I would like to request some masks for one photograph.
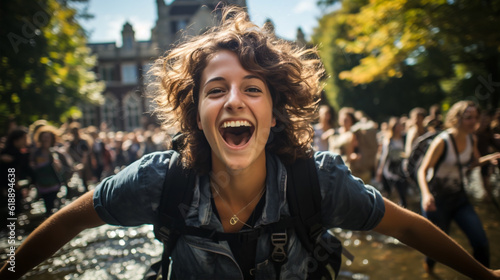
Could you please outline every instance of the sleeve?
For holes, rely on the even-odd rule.
[[[131,164],[116,175],[106,178],[96,187],[93,198],[94,207],[100,218],[105,222],[113,225],[132,226],[136,226],[144,224],[151,224],[155,219],[155,212],[158,207],[165,177],[167,173],[172,151],[167,152],[159,152],[149,154]]]
[[[327,152],[317,152],[315,158],[322,197],[322,216],[324,225],[328,228],[332,228],[337,227],[352,230],[371,230],[380,222],[385,212],[385,208],[383,199],[380,193],[373,187],[369,185],[364,185],[362,180],[353,176],[347,166],[345,165],[340,156]]]

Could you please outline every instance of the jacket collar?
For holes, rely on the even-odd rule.
[[[279,221],[281,211],[289,212],[286,206],[286,169],[284,165],[276,155],[266,152],[266,201],[261,218],[256,222],[256,226],[270,224]],[[207,226],[211,228],[215,227],[216,230],[223,231],[222,225],[212,210],[212,205],[209,175],[200,175],[196,181],[197,183],[192,202],[188,215],[188,219],[187,223],[196,226],[202,227]]]

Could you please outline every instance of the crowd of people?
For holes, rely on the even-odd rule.
[[[130,132],[109,130],[104,122],[100,127],[91,126],[82,128],[79,122],[70,122],[57,127],[42,119],[36,121],[28,127],[16,126],[11,126],[6,136],[0,140],[0,164],[3,173],[10,168],[15,168],[17,181],[22,183],[16,187],[16,213],[18,214],[25,208],[22,202],[30,187],[35,187],[39,198],[43,199],[47,217],[59,208],[57,194],[63,186],[68,187],[68,183],[75,173],[80,184],[87,190],[89,185],[95,185],[104,178],[116,173],[131,163],[145,155],[153,152],[166,149],[169,142],[169,135],[163,132],[159,127],[151,126],[145,129],[137,129]],[[7,196],[7,187],[2,186],[2,196]]]
[[[150,126],[145,129],[137,129],[130,132],[109,130],[104,122],[100,127],[92,126],[82,128],[79,122],[72,122],[56,127],[44,120],[37,120],[27,128],[15,126],[10,126],[8,134],[0,140],[0,162],[3,171],[10,167],[15,167],[19,179],[29,179],[30,186],[35,186],[39,197],[44,199],[47,215],[58,209],[56,195],[62,185],[66,185],[73,173],[77,173],[82,185],[87,189],[89,184],[95,184],[105,177],[115,174],[128,165],[147,154],[167,149],[172,135],[161,130],[159,126]],[[397,192],[400,206],[408,207],[407,197],[408,189],[416,186],[416,178],[409,178],[404,171],[405,162],[418,138],[424,134],[444,130],[443,119],[437,104],[431,107],[428,114],[424,108],[417,107],[411,110],[408,117],[404,115],[391,117],[386,121],[379,123],[372,121],[362,112],[350,107],[341,108],[337,113],[330,105],[320,105],[318,112],[318,121],[314,127],[315,135],[312,147],[318,151],[329,151],[339,154],[350,168],[353,174],[367,183],[380,184],[385,197],[392,197],[393,190]],[[500,150],[500,110],[494,111],[481,112],[474,132],[481,157]],[[486,190],[490,188],[490,176],[496,167],[489,162],[480,167]],[[18,188],[18,207],[26,191],[21,192]]]
[[[407,191],[412,185],[419,188],[418,198],[421,202],[421,214],[445,232],[449,233],[451,221],[455,221],[468,238],[473,250],[474,258],[486,266],[490,265],[489,242],[480,219],[469,200],[465,190],[465,181],[473,168],[480,166],[481,178],[478,183],[484,187],[484,200],[494,200],[490,184],[490,177],[494,171],[498,171],[500,144],[500,110],[480,112],[479,108],[471,101],[459,101],[449,109],[445,119],[440,115],[439,105],[431,106],[429,116],[425,109],[418,107],[411,110],[408,116],[393,116],[386,122],[381,123],[378,131],[378,124],[367,119],[362,112],[357,112],[352,108],[342,108],[338,115],[338,127],[335,127],[333,110],[325,105],[319,110],[320,115],[319,122],[316,126],[315,149],[327,149],[342,156],[354,175],[368,182],[372,179],[381,184],[384,196],[391,197],[392,190],[397,190],[400,206],[408,207]],[[436,262],[427,256],[424,266],[427,272],[432,273]],[[416,152],[422,152],[421,162],[411,162]],[[417,149],[423,141],[429,141],[426,151]],[[409,166],[417,164],[417,174],[411,174]],[[378,143],[374,147],[368,143]]]
[[[381,186],[381,190],[385,196],[392,197],[393,190],[397,192],[400,206],[408,207],[407,195],[409,188],[417,187],[417,179],[406,172],[405,168],[408,163],[408,159],[418,142],[427,135],[445,130],[444,119],[439,105],[430,106],[428,114],[426,109],[419,107],[414,108],[407,114],[389,117],[387,121],[377,122],[372,120],[361,111],[350,107],[343,107],[337,113],[330,105],[321,105],[319,111],[319,119],[315,127],[314,149],[319,151],[327,150],[341,155],[345,163],[350,166],[351,172],[365,182]],[[500,109],[483,111],[479,115],[473,133],[477,139],[477,145],[481,157],[496,152],[500,151]],[[486,189],[490,189],[490,177],[497,167],[490,162],[485,162],[481,167],[481,173]]]
[[[104,122],[99,128],[95,126],[81,127],[79,122],[70,122],[57,127],[44,120],[37,120],[27,128],[10,125],[7,135],[0,140],[0,164],[4,170],[15,166],[18,179],[29,179],[28,184],[24,184],[24,192],[17,188],[17,208],[22,209],[21,201],[29,186],[35,186],[39,197],[44,200],[47,216],[58,208],[56,195],[62,186],[67,186],[68,181],[75,172],[85,189],[106,177],[115,174],[128,165],[146,154],[167,149],[172,135],[161,130],[159,126],[150,126],[145,129],[137,129],[130,132],[109,130]],[[404,170],[405,163],[419,137],[430,132],[442,131],[444,122],[438,105],[432,106],[428,111],[419,107],[413,109],[406,115],[389,117],[388,121],[378,123],[371,120],[362,112],[350,107],[341,108],[337,114],[335,109],[328,105],[320,105],[318,112],[318,121],[314,126],[315,135],[312,147],[318,151],[329,151],[339,154],[350,168],[353,174],[365,182],[380,186],[384,196],[392,198],[393,190],[397,192],[400,206],[408,207],[408,188],[416,187],[417,178],[410,178]],[[481,157],[500,150],[500,110],[481,112],[474,132]],[[480,167],[485,189],[490,190],[490,176],[496,167],[489,162]],[[2,194],[6,195],[6,189],[2,189]]]

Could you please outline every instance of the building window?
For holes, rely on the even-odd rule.
[[[117,117],[120,113],[119,106],[119,102],[116,97],[109,93],[108,93],[104,95],[105,98],[104,103],[101,107],[101,113],[102,121],[105,122],[110,130],[117,130],[118,126],[118,119]]]
[[[106,81],[113,81],[114,79],[114,66],[110,65],[106,66],[102,66],[99,68],[99,72],[101,80]]]
[[[92,126],[90,125],[96,126],[97,124],[97,120],[96,115],[97,111],[95,106],[90,104],[83,103],[78,106],[81,112],[82,112],[82,116],[81,120],[83,127]]]
[[[187,26],[188,21],[186,20],[180,20],[179,22],[178,20],[178,24],[177,26],[178,30],[176,31],[179,31],[185,29]]]
[[[125,129],[128,131],[132,131],[136,128],[140,128],[140,120],[142,112],[141,100],[138,95],[133,92],[130,92],[124,97],[123,102],[124,107],[125,125]]]
[[[126,64],[122,65],[122,82],[125,84],[136,84],[137,82],[137,68],[135,64]]]
[[[180,20],[176,21],[171,21],[171,33],[177,33],[177,32],[186,28],[188,23],[188,20]]]

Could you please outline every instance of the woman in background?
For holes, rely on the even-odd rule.
[[[402,173],[402,162],[404,158],[404,150],[405,144],[402,136],[403,128],[399,118],[393,117],[389,120],[387,133],[383,140],[382,151],[377,172],[377,181],[383,183],[384,187],[390,197],[393,187],[398,191],[400,201],[399,204],[404,207],[407,207],[407,201],[406,197],[407,191],[407,182]]]
[[[451,222],[454,220],[467,237],[473,249],[473,257],[488,268],[490,261],[488,240],[480,220],[468,198],[464,188],[464,175],[467,167],[485,163],[489,160],[495,161],[500,157],[498,153],[480,159],[476,139],[472,134],[475,130],[479,114],[477,106],[471,101],[459,101],[452,106],[446,115],[445,124],[447,128],[434,139],[426,153],[418,172],[418,180],[422,196],[422,214],[445,232],[449,232]],[[430,258],[426,258],[425,267],[428,272],[432,273],[436,262]],[[428,175],[433,175],[432,180],[428,181]]]
[[[58,206],[57,204],[56,206],[57,196],[62,184],[59,174],[63,167],[64,156],[54,150],[56,144],[58,132],[53,126],[45,125],[37,131],[34,138],[38,146],[38,147],[33,153],[31,157],[30,163],[35,175],[38,194],[44,201],[46,210],[45,214],[48,218]]]
[[[321,105],[319,108],[319,121],[314,127],[314,133],[313,148],[317,151],[328,151],[329,149],[328,137],[334,132],[335,110],[331,106],[327,105]]]

